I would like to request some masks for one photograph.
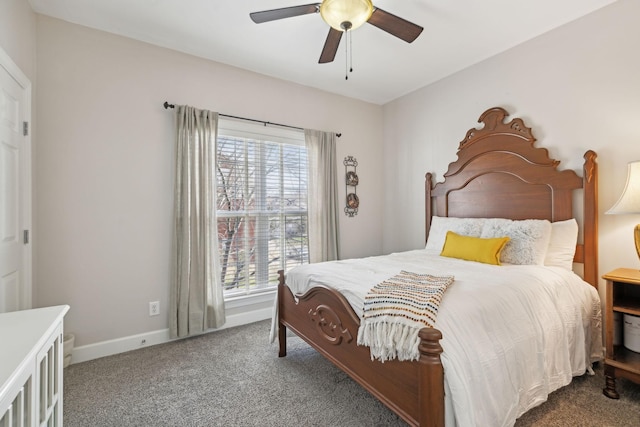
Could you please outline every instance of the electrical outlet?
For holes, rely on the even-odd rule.
[[[149,316],[154,316],[159,315],[160,311],[160,305],[159,301],[155,301],[153,302],[149,302]]]

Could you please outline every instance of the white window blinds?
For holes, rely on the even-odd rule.
[[[277,271],[308,262],[307,207],[307,157],[303,132],[289,129],[267,128],[261,125],[221,119],[218,132],[216,155],[217,159],[217,216],[221,279],[226,295],[248,294],[267,290],[277,285]]]

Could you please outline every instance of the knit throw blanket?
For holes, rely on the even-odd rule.
[[[439,306],[444,293],[448,287],[454,280],[454,276],[438,276],[401,271],[400,273],[374,286],[365,296],[363,316],[358,333],[357,344],[370,347],[371,360],[377,359],[383,362],[396,358],[400,360],[416,360],[420,357],[418,347],[420,341],[418,333],[421,328],[434,326]]]

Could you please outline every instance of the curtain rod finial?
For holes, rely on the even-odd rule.
[[[163,105],[165,109],[174,108],[175,108],[175,105],[171,104],[169,104],[166,100]]]

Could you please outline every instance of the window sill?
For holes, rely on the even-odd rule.
[[[268,302],[274,302],[276,297],[277,291],[276,289],[250,295],[245,295],[231,296],[225,297],[225,307],[230,309]]]

